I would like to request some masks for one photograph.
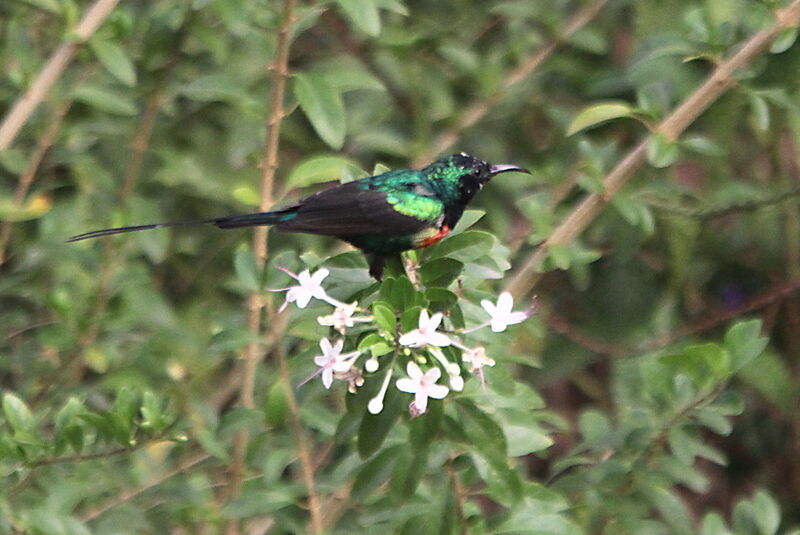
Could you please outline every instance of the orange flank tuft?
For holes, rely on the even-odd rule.
[[[418,248],[426,248],[433,245],[437,243],[447,235],[448,235],[451,230],[449,226],[443,225],[438,231],[437,233],[432,236],[425,238],[419,242]]]

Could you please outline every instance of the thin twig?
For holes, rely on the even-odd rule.
[[[513,86],[530,77],[539,67],[548,58],[572,35],[596,17],[609,0],[594,0],[579,10],[571,17],[567,21],[553,40],[537,51],[508,74],[497,91],[467,107],[451,126],[439,134],[424,152],[418,155],[414,160],[413,166],[421,166],[427,164],[456,143],[464,131],[483,119]]]
[[[282,20],[278,33],[275,57],[269,68],[274,74],[274,83],[270,101],[270,112],[267,125],[264,154],[262,161],[262,176],[260,192],[260,211],[267,211],[273,203],[273,192],[276,171],[278,167],[278,152],[281,125],[285,113],[283,107],[286,84],[289,74],[288,66],[289,56],[290,34],[295,17],[294,10],[294,0],[285,0]],[[239,401],[242,407],[250,408],[254,407],[254,391],[257,367],[264,353],[262,346],[257,340],[261,335],[263,301],[259,293],[253,292],[248,297],[248,329],[255,339],[247,345],[242,355],[240,394]],[[241,430],[235,435],[233,456],[231,461],[229,485],[226,491],[226,500],[231,500],[239,495],[246,468],[246,457],[249,440],[248,430]],[[253,249],[259,269],[263,269],[268,255],[268,232],[266,226],[255,227],[253,235]],[[233,518],[226,526],[226,533],[233,535],[239,533],[239,523]],[[310,495],[314,495],[312,482],[312,486],[309,490]],[[276,348],[280,345],[278,340],[273,342]],[[315,513],[312,508],[312,520],[315,520]],[[274,314],[270,312],[270,316],[274,319]]]
[[[80,517],[83,522],[88,522],[102,515],[112,509],[132,499],[146,491],[161,484],[165,481],[175,476],[187,471],[200,463],[210,458],[210,455],[206,453],[201,453],[193,456],[180,463],[175,469],[157,476],[141,486],[126,490],[102,504],[92,508]]]
[[[14,200],[17,207],[24,206],[26,198],[38,170],[45,156],[54,143],[59,132],[64,119],[72,104],[73,100],[65,100],[54,109],[49,124],[40,138],[26,168],[21,176],[16,188]],[[0,266],[6,261],[6,249],[10,240],[13,222],[5,220],[0,227]]]
[[[140,175],[145,153],[149,147],[154,126],[162,107],[164,94],[173,71],[181,56],[183,43],[189,33],[187,28],[191,20],[191,12],[178,30],[171,56],[160,72],[155,87],[149,96],[145,105],[145,109],[131,142],[131,154],[123,181],[119,196],[124,206],[127,201],[134,189]]]
[[[548,327],[581,346],[597,354],[618,358],[631,357],[658,350],[685,339],[727,324],[736,319],[788,299],[800,290],[800,279],[792,279],[778,284],[737,307],[712,310],[696,315],[699,319],[655,338],[642,345],[627,347],[601,339],[580,331],[569,323],[566,318],[552,310],[544,315]]]
[[[750,64],[765,52],[782,31],[800,25],[800,0],[795,0],[788,7],[775,11],[776,22],[770,27],[755,34],[731,57],[721,62],[702,85],[676,108],[673,112],[656,127],[653,135],[659,135],[672,143],[712,104],[735,84],[734,74],[740,69]],[[537,283],[541,275],[538,271],[547,256],[549,247],[555,244],[569,244],[580,234],[645,163],[651,136],[638,143],[614,168],[604,179],[602,192],[589,194],[561,223],[541,245],[530,255],[521,268],[509,282],[506,289],[518,298],[530,291]]]
[[[28,120],[37,107],[46,97],[52,86],[56,83],[76,54],[78,50],[95,32],[100,25],[115,7],[119,0],[96,0],[67,40],[58,47],[30,85],[27,92],[20,97],[0,125],[0,150],[4,150],[9,147],[20,130]]]

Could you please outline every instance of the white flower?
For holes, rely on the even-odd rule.
[[[369,322],[373,318],[367,317],[352,317],[357,307],[357,301],[350,304],[343,304],[337,307],[333,313],[326,316],[321,316],[317,318],[319,324],[325,326],[331,326],[342,334],[345,334],[346,328],[354,326],[356,322]]]
[[[308,269],[304,270],[297,275],[283,268],[278,268],[288,274],[299,282],[299,285],[286,288],[270,290],[271,291],[287,291],[285,301],[279,309],[279,313],[283,311],[289,303],[295,302],[299,308],[305,308],[312,298],[328,301],[328,297],[324,289],[321,285],[323,279],[328,276],[329,270],[325,268],[321,268],[311,275]]]
[[[513,298],[509,292],[502,292],[499,297],[496,305],[485,299],[481,301],[481,305],[491,317],[491,327],[493,332],[503,332],[510,325],[519,323],[525,320],[530,315],[530,311],[512,312],[513,302]]]
[[[382,411],[384,398],[394,369],[390,367],[385,376],[379,393],[370,400],[368,404],[368,411],[372,414],[378,414]]]
[[[331,343],[327,338],[323,338],[320,342],[320,347],[323,354],[314,357],[314,362],[319,368],[316,372],[302,382],[301,385],[303,384],[318,374],[322,374],[322,382],[326,389],[330,388],[333,380],[333,376],[334,372],[340,373],[347,372],[351,368],[353,361],[360,353],[356,351],[344,354],[340,354],[344,344],[344,340],[338,340],[335,345],[331,345]]]
[[[467,348],[462,355],[462,361],[470,363],[470,371],[473,373],[477,373],[485,366],[493,366],[497,363],[493,359],[487,356],[484,347],[479,347],[471,349]]]
[[[456,363],[448,361],[440,348],[436,347],[428,347],[428,352],[436,358],[444,368],[448,375],[450,388],[451,390],[459,392],[463,390],[464,386],[464,380],[460,375],[461,371],[460,366]]]
[[[467,348],[463,348],[462,361],[470,363],[470,372],[478,375],[483,389],[486,390],[486,383],[483,368],[485,366],[494,366],[495,362],[493,359],[487,356],[484,347],[478,347],[473,349]]]
[[[437,313],[430,317],[427,310],[423,309],[420,313],[418,325],[418,328],[402,335],[399,339],[399,344],[417,348],[429,345],[441,347],[450,346],[451,340],[444,334],[436,331],[442,320],[443,316],[441,313]]]
[[[407,366],[407,370],[408,378],[402,378],[397,380],[396,385],[398,389],[404,392],[415,394],[415,398],[411,408],[412,413],[420,414],[425,412],[427,407],[428,398],[441,399],[445,397],[450,390],[446,387],[435,383],[441,377],[441,371],[438,367],[434,367],[423,374],[416,362],[410,361]]]
[[[366,361],[364,367],[367,372],[372,373],[378,370],[379,366],[379,362],[377,357],[373,356]]]

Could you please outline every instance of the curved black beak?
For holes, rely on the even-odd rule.
[[[528,169],[511,164],[498,164],[496,165],[490,165],[490,171],[493,176],[500,173],[509,172],[520,172],[530,174],[532,173]]]

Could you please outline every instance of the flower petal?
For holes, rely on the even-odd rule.
[[[316,285],[320,285],[322,281],[329,275],[330,271],[325,268],[320,268],[310,277],[310,281]]]
[[[426,391],[427,396],[436,399],[441,399],[445,397],[449,393],[449,389],[442,385],[430,385]]]
[[[503,313],[507,313],[511,311],[513,307],[513,299],[512,295],[508,292],[502,292],[498,298],[497,307],[496,307],[498,311],[502,311]]]
[[[433,367],[424,374],[424,380],[429,383],[435,383],[441,376],[441,369],[437,367]]]
[[[332,352],[332,346],[329,339],[327,338],[322,338],[320,341],[320,347],[323,353],[326,357],[329,356]]]
[[[409,378],[401,378],[396,381],[396,387],[400,390],[404,392],[411,393],[416,393],[419,389],[419,383]]]
[[[425,339],[422,335],[418,329],[416,329],[404,334],[400,337],[398,341],[402,345],[414,347],[420,347],[425,345]]]
[[[482,301],[481,299],[481,305],[486,311],[486,312],[492,316],[494,316],[496,309],[495,305],[487,299],[483,299]]]
[[[445,347],[451,345],[452,342],[448,336],[442,333],[436,332],[432,332],[427,334],[426,340],[428,344],[440,347]]]
[[[309,303],[312,297],[311,293],[300,287],[296,287],[297,291],[293,295],[297,306],[302,309],[306,307]],[[290,301],[293,300],[289,298]]]
[[[330,368],[325,368],[322,372],[322,382],[326,389],[329,389],[333,381],[333,370]]]
[[[407,365],[407,369],[406,370],[409,377],[414,380],[418,382],[422,379],[423,373],[417,364],[413,361],[409,361]]]
[[[435,313],[430,319],[427,324],[426,328],[431,331],[435,331],[441,323],[443,318],[443,313]],[[422,328],[422,325],[419,326]]]
[[[414,404],[416,408],[419,413],[423,413],[427,410],[427,405],[428,395],[423,392],[417,392],[415,396]]]

